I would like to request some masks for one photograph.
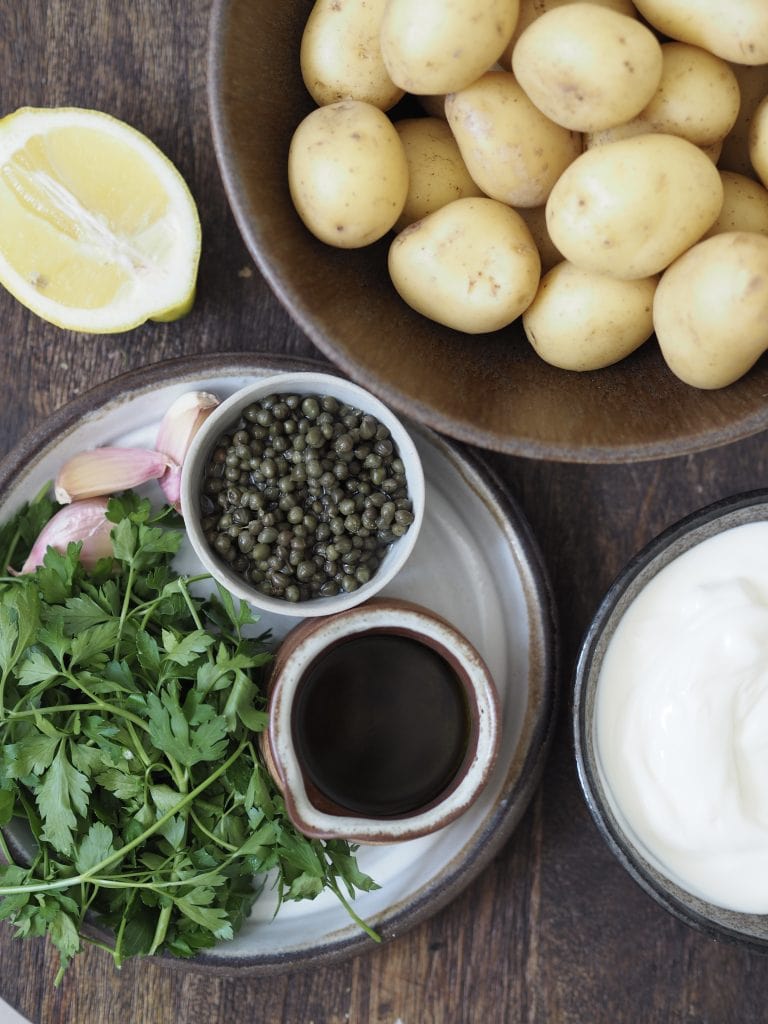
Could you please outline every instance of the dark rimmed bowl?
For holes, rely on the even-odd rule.
[[[287,185],[287,152],[293,130],[314,105],[303,85],[299,68],[299,43],[313,0],[215,0],[212,16],[209,49],[209,107],[217,158],[232,209],[248,249],[273,290],[314,344],[348,375],[394,408],[455,439],[510,454],[573,462],[627,462],[690,453],[744,438],[768,427],[768,361],[764,360],[739,382],[721,391],[705,392],[685,386],[667,370],[654,339],[618,365],[593,373],[564,372],[541,361],[526,341],[519,323],[493,334],[469,337],[435,324],[406,307],[391,287],[386,266],[388,239],[360,251],[333,250],[311,236],[294,212]]]
[[[460,615],[463,630],[472,625],[476,643],[487,659],[489,638],[494,641],[489,664],[503,666],[494,678],[502,696],[502,740],[494,774],[475,805],[453,823],[435,834],[442,847],[434,853],[422,846],[402,872],[384,865],[390,883],[371,895],[376,904],[365,915],[386,942],[394,939],[449,904],[488,866],[514,832],[534,796],[552,741],[558,702],[558,642],[556,612],[547,572],[535,536],[510,490],[477,453],[418,428],[430,471],[431,506],[441,505],[446,523],[455,523],[453,496],[459,494],[461,515],[471,520],[469,553],[482,536],[485,554],[474,559],[489,574],[481,592],[497,594],[498,606],[480,600],[466,571],[472,555],[456,563],[465,567],[464,590],[451,586],[448,593],[470,601],[478,613]],[[323,371],[322,364],[269,352],[233,352],[182,357],[136,369],[97,386],[55,411],[26,435],[0,463],[0,519],[11,513],[52,479],[63,455],[130,436],[132,444],[153,444],[160,412],[183,390],[207,390],[228,395],[255,378],[283,371]],[[165,956],[157,962],[169,968],[221,976],[264,976],[337,962],[371,950],[371,939],[342,912],[325,927],[326,913],[316,900],[308,903],[308,914],[320,916],[319,927],[309,915],[305,928],[297,915],[263,916],[273,929],[267,942],[249,950],[230,944],[188,960]],[[10,847],[21,858],[30,853],[29,834],[15,820],[3,830]],[[269,624],[279,638],[285,634],[276,617]],[[445,552],[445,536],[437,529],[435,543]],[[408,857],[409,845],[393,844]],[[402,888],[390,898],[389,892],[402,881]],[[431,836],[415,841],[430,847]]]
[[[670,879],[648,860],[614,813],[600,770],[595,737],[595,710],[598,678],[605,653],[622,617],[636,596],[665,566],[701,542],[736,526],[768,519],[768,490],[758,490],[724,499],[693,513],[670,527],[653,540],[626,565],[607,592],[584,639],[576,667],[573,706],[573,721],[577,767],[581,787],[592,817],[603,839],[633,879],[665,909],[690,926],[714,938],[740,943],[755,951],[768,953],[768,915],[752,914],[725,909],[691,894]]]

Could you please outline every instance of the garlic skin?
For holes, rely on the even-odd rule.
[[[21,570],[21,574],[30,573],[42,564],[47,548],[52,547],[63,554],[70,542],[82,542],[80,560],[87,569],[93,568],[99,559],[113,555],[113,547],[110,535],[113,525],[106,517],[108,499],[100,497],[87,500],[76,501],[66,505],[51,518],[38,536]]]
[[[168,456],[172,461],[159,482],[168,503],[180,512],[180,494],[181,468],[192,440],[204,422],[219,404],[219,399],[211,393],[196,391],[184,393],[170,406],[162,420],[159,428],[155,446],[156,450]]]
[[[159,479],[173,463],[168,456],[155,450],[136,448],[101,447],[76,454],[61,467],[56,479],[54,489],[56,500],[62,504],[93,497],[108,495],[134,487],[153,479]]]

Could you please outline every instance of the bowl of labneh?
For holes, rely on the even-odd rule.
[[[635,881],[672,914],[713,937],[741,942],[764,953],[768,948],[768,685],[768,489],[727,498],[692,514],[661,533],[625,566],[606,594],[585,637],[576,667],[573,712],[578,773],[588,807],[603,838]]]

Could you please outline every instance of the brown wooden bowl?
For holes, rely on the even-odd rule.
[[[314,344],[344,372],[396,409],[460,441],[511,454],[572,462],[625,462],[684,454],[741,439],[768,427],[768,361],[764,360],[743,379],[722,391],[704,392],[681,383],[665,366],[654,338],[619,365],[596,372],[578,373],[555,369],[537,356],[525,338],[520,322],[489,335],[467,336],[431,322],[404,305],[390,282],[386,265],[389,237],[361,250],[335,250],[312,237],[294,211],[287,184],[287,153],[294,127],[315,105],[303,85],[299,65],[299,42],[313,0],[215,0],[209,44],[209,104],[216,154],[234,215],[249,251],[273,290]]]

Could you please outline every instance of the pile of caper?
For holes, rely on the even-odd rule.
[[[295,602],[353,592],[372,578],[391,544],[406,533],[414,519],[403,463],[387,428],[373,416],[327,395],[271,394],[247,406],[236,423],[217,440],[204,471],[201,496],[202,528],[213,551],[258,591],[267,596]]]

